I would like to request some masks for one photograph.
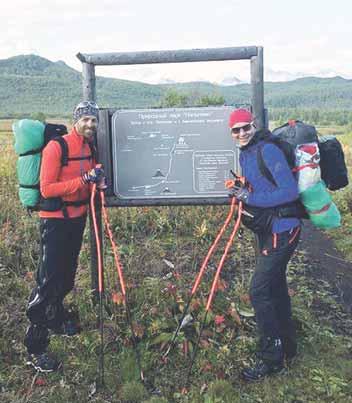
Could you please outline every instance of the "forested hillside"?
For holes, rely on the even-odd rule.
[[[38,56],[29,55],[0,60],[0,117],[13,117],[42,112],[48,115],[69,115],[76,103],[80,100],[82,92],[81,73],[68,66],[63,61],[53,62]],[[211,97],[229,104],[248,103],[250,99],[250,85],[244,84],[233,86],[221,86],[205,82],[196,82],[181,84],[152,85],[138,82],[101,77],[97,77],[97,95],[99,105],[106,107],[128,108],[157,107],[164,104],[165,97],[171,92],[177,92],[182,95],[185,104],[200,104],[199,100],[207,96]],[[293,81],[276,83],[270,82],[265,83],[265,103],[271,114],[280,118],[285,110],[314,109],[319,113],[338,109],[344,120],[349,120],[352,109],[352,80],[347,80],[340,77],[330,78],[318,78],[313,77],[298,79]]]

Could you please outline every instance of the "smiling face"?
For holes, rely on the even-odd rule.
[[[243,122],[238,122],[233,128],[232,126],[231,132],[232,138],[239,143],[240,147],[246,146],[250,141],[253,137],[255,133],[255,127],[253,123]]]
[[[75,124],[75,126],[77,133],[88,139],[94,135],[97,131],[98,122],[96,117],[95,116],[91,116],[87,115],[89,116],[82,116]]]

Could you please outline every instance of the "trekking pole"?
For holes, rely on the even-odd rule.
[[[162,358],[164,361],[173,347],[174,347],[176,339],[180,331],[184,325],[184,321],[188,311],[191,302],[198,288],[206,267],[217,245],[233,216],[236,202],[236,198],[232,198],[230,211],[222,227],[217,235],[206,256],[202,264],[199,272],[197,276],[194,284],[188,301],[182,315],[180,320],[166,351],[162,356]]]
[[[104,328],[103,324],[104,319],[103,314],[103,302],[104,284],[101,246],[98,228],[96,219],[95,202],[95,198],[97,185],[94,183],[92,187],[90,202],[93,221],[94,230],[96,241],[97,246],[98,262],[98,282],[99,304],[99,322],[101,343],[100,348],[99,370],[100,376],[100,383],[102,387],[104,384]]]
[[[206,305],[204,318],[202,323],[196,345],[195,346],[186,379],[186,384],[183,390],[185,393],[189,385],[193,366],[198,351],[201,338],[206,322],[207,316],[211,306],[213,299],[215,295],[216,288],[221,271],[229,250],[233,242],[233,240],[239,228],[241,222],[242,210],[242,202],[239,202],[238,212],[238,216],[235,223],[233,230],[227,243],[223,254],[220,261],[214,277],[210,293]]]
[[[118,253],[116,244],[114,241],[113,236],[107,214],[105,204],[105,195],[102,189],[100,192],[103,216],[105,225],[111,244],[113,252],[115,263],[116,269],[117,269],[120,286],[126,313],[126,319],[128,324],[129,324],[132,336],[132,344],[135,352],[137,364],[141,381],[144,382],[145,380],[144,375],[141,364],[141,360],[133,325],[131,313],[128,302],[127,297],[125,284],[123,275],[123,271],[122,266],[120,262],[120,258]]]

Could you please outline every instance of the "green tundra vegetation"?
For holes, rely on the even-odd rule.
[[[234,242],[223,269],[215,300],[202,335],[187,394],[182,393],[192,352],[197,341],[212,278],[223,251],[228,231],[210,263],[200,288],[191,305],[194,322],[187,331],[180,333],[167,363],[161,360],[163,348],[170,339],[187,302],[195,276],[210,245],[228,213],[227,206],[187,207],[149,207],[109,209],[109,217],[122,261],[142,365],[147,378],[161,391],[160,395],[152,395],[138,379],[138,371],[131,343],[131,332],[126,320],[112,252],[107,241],[104,255],[106,291],[105,298],[105,389],[96,388],[100,339],[97,327],[98,307],[93,303],[90,282],[89,230],[85,234],[75,289],[66,302],[79,311],[83,332],[76,338],[51,337],[51,349],[65,364],[59,373],[48,375],[37,374],[24,366],[25,352],[23,337],[27,324],[25,309],[29,293],[33,286],[39,252],[38,219],[35,214],[29,217],[18,201],[16,177],[16,157],[12,147],[11,119],[0,121],[0,361],[0,399],[1,403],[44,402],[175,402],[304,403],[352,401],[352,321],[349,313],[341,302],[333,285],[318,276],[325,269],[309,259],[304,249],[300,249],[291,261],[288,279],[300,346],[299,355],[284,374],[253,385],[244,384],[239,378],[240,370],[255,350],[256,342],[255,324],[248,296],[248,284],[255,261],[251,234],[245,229],[241,238]],[[14,117],[28,117],[64,123],[81,94],[80,74],[61,62],[53,63],[34,56],[0,60],[0,115]],[[343,145],[348,166],[352,168],[351,81],[342,79],[311,79],[286,83],[266,83],[266,101],[273,128],[291,118],[296,118],[316,125],[320,134],[336,134]],[[120,80],[97,78],[99,104],[117,107],[171,107],[197,105],[221,105],[225,103],[248,103],[249,86],[221,87],[206,83],[154,86]],[[329,232],[347,260],[352,261],[352,185],[333,194],[343,217],[343,226],[337,230]]]
[[[106,305],[110,314],[105,312],[105,389],[96,388],[100,340],[97,325],[98,308],[92,302],[90,287],[90,261],[88,231],[85,235],[75,289],[67,303],[79,311],[83,330],[79,336],[71,339],[52,336],[51,349],[64,363],[62,371],[49,375],[36,374],[24,366],[25,350],[22,342],[26,327],[25,308],[29,292],[33,288],[39,248],[37,216],[29,217],[18,202],[15,166],[16,160],[12,146],[11,121],[0,121],[0,263],[0,392],[1,402],[133,402],[240,402],[289,403],[344,402],[352,401],[352,321],[345,307],[340,303],[333,286],[316,276],[323,268],[311,261],[301,248],[290,264],[289,280],[301,351],[294,363],[288,366],[285,374],[251,385],[244,384],[239,378],[240,369],[255,350],[256,339],[254,318],[247,294],[250,275],[254,264],[251,234],[244,231],[241,239],[235,241],[223,269],[215,300],[201,339],[187,394],[182,393],[192,351],[195,345],[204,313],[204,307],[215,268],[221,257],[225,241],[220,246],[209,266],[199,291],[190,306],[195,319],[188,332],[181,332],[167,363],[162,362],[161,353],[174,330],[187,301],[197,271],[215,235],[228,213],[228,207],[220,206],[196,207],[170,207],[109,209],[111,224],[118,245],[125,274],[129,299],[143,367],[147,378],[162,391],[159,396],[153,395],[139,382],[129,328],[127,324],[112,253],[106,240],[105,257]],[[347,258],[351,260],[352,194],[350,186],[334,195],[343,216],[344,227],[332,233]],[[344,145],[349,166],[352,166],[352,132],[347,126],[318,126],[320,133],[336,133]]]

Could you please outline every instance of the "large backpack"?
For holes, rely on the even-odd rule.
[[[341,218],[336,206],[332,201],[330,194],[327,192],[325,184],[320,177],[320,166],[317,161],[313,160],[303,165],[297,166],[297,156],[305,152],[313,154],[318,151],[318,137],[314,127],[299,121],[289,121],[288,123],[273,131],[272,135],[264,137],[264,141],[273,143],[282,150],[290,167],[295,175],[301,170],[306,168],[311,170],[313,176],[309,179],[313,182],[300,189],[300,202],[296,203],[297,211],[295,214],[288,212],[287,216],[295,215],[299,218],[309,218],[317,227],[325,229],[339,227]],[[262,154],[262,149],[258,147],[257,160],[258,166],[260,171],[264,177],[276,186],[275,180],[266,166]],[[284,209],[281,215],[285,216]],[[331,158],[329,155],[324,158]]]
[[[266,132],[261,133],[261,140],[265,140],[265,143],[270,143],[276,145],[282,151],[289,166],[294,176],[296,177],[296,159],[295,148],[289,143],[281,138],[282,137],[275,136],[268,131],[264,131]],[[277,215],[282,217],[286,217],[309,218],[308,214],[300,199],[294,201],[276,208]],[[259,170],[264,177],[275,186],[278,186],[273,176],[268,168],[265,163],[262,152],[262,147],[257,148],[257,163]]]
[[[272,133],[274,137],[281,139],[295,147],[301,145],[314,142],[318,143],[320,156],[320,161],[321,177],[329,190],[334,191],[342,188],[348,185],[348,175],[343,150],[340,142],[333,136],[322,136],[318,137],[315,127],[304,123],[298,120],[290,120],[285,124],[275,129],[274,129]]]
[[[70,160],[75,160],[78,158],[68,158],[68,144],[62,136],[67,133],[67,129],[66,125],[48,123],[44,124],[38,121],[27,119],[23,119],[13,123],[13,131],[15,138],[15,151],[19,157],[17,163],[17,173],[19,184],[19,197],[22,204],[29,212],[41,210],[50,211],[56,211],[62,209],[66,217],[67,214],[66,205],[73,205],[78,206],[83,204],[87,204],[87,200],[72,202],[63,202],[60,197],[45,199],[40,195],[40,185],[39,180],[42,152],[45,147],[51,140],[56,141],[60,144],[61,150],[61,166],[66,166]],[[77,159],[94,158],[95,150],[94,146],[91,146],[91,155],[87,157],[80,157]]]

